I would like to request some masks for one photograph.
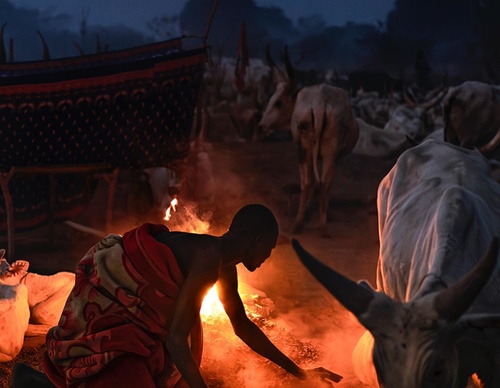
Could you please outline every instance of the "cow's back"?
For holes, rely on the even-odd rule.
[[[492,238],[500,235],[500,186],[491,177],[491,169],[488,161],[479,152],[468,150],[436,140],[428,140],[421,144],[403,153],[393,168],[380,184],[378,194],[380,253],[377,275],[377,287],[397,300],[408,301],[423,287],[434,288],[448,287],[469,270],[484,254]],[[499,303],[500,277],[497,273],[488,284],[475,308],[481,310],[481,303]]]
[[[323,137],[323,141],[339,140],[343,140],[342,148],[346,151],[351,151],[356,143],[359,131],[357,122],[352,109],[348,92],[341,88],[323,83],[302,88],[299,92],[297,96],[292,117],[292,135],[295,140],[299,139],[301,135],[300,131],[308,130],[313,131],[315,123],[322,122],[322,127],[328,128],[328,130],[324,130],[322,134],[316,133],[317,138]]]

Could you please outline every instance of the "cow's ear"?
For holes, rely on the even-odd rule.
[[[361,286],[371,291],[375,291],[374,287],[366,280],[361,280],[357,283]]]
[[[4,256],[6,252],[6,250],[4,249],[0,249],[0,258],[1,260]]]

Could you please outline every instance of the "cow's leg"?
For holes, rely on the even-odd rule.
[[[322,162],[321,181],[319,188],[319,223],[320,231],[323,236],[328,236],[328,212],[330,196],[330,191],[333,180],[333,177],[336,164],[337,154],[337,146],[330,144],[322,144],[321,147]]]
[[[301,142],[299,145],[299,166],[301,189],[298,212],[297,213],[292,231],[292,233],[299,233],[303,230],[306,210],[310,199],[313,187],[312,176],[312,147],[309,147]]]

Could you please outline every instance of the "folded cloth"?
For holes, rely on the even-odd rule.
[[[77,265],[75,285],[67,301],[58,325],[49,331],[46,338],[47,348],[43,363],[44,370],[51,381],[58,387],[115,387],[118,379],[120,388],[136,386],[139,381],[142,387],[171,387],[182,383],[181,376],[171,361],[164,344],[166,340],[178,293],[185,280],[173,253],[168,246],[157,241],[154,236],[169,229],[165,226],[147,223],[122,235],[109,235],[90,249]],[[200,364],[202,349],[202,333],[201,322],[199,318],[190,335],[191,348],[195,359]]]

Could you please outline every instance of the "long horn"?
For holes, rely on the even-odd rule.
[[[265,53],[266,61],[269,67],[271,68],[275,68],[276,66],[276,64],[271,54],[270,49],[270,44],[267,44],[265,49]]]
[[[288,46],[286,45],[285,44],[283,56],[283,62],[284,60],[285,67],[289,80],[294,81],[295,79],[295,70],[293,65],[290,60],[288,50]]]
[[[425,110],[426,111],[435,106],[443,100],[446,94],[448,89],[447,87],[443,85],[443,86],[439,87],[432,91],[427,95],[426,94],[426,98],[424,102],[418,104],[418,106]]]
[[[36,31],[39,36],[41,40],[43,47],[43,60],[50,60],[50,54],[48,46],[43,36],[40,31]]]
[[[357,317],[367,311],[369,305],[374,297],[374,291],[356,283],[327,266],[322,263],[305,250],[296,239],[292,239],[292,245],[298,256],[301,261],[317,280],[335,297],[341,302],[344,307],[350,311]]]
[[[415,100],[415,97],[412,92],[407,89],[409,88],[404,88],[403,91],[403,95],[404,101],[406,106],[410,108],[414,108],[418,105],[417,104]]]
[[[288,81],[286,76],[283,71],[279,66],[277,66],[273,58],[272,57],[270,50],[270,45],[269,43],[266,47],[265,51],[266,59],[267,63],[270,68],[272,77],[276,83],[281,82],[286,82]]]
[[[474,268],[465,275],[456,283],[449,288],[442,291],[438,294],[435,300],[435,308],[441,318],[451,322],[456,321],[469,307],[487,282],[497,263],[497,259],[499,252],[499,238],[495,237],[491,243],[488,250],[484,257],[476,264]]]
[[[486,144],[478,148],[478,151],[482,154],[488,157],[490,154],[500,146],[500,128],[499,128],[495,136]]]
[[[5,21],[2,26],[0,30],[0,64],[5,64],[7,59],[7,56],[4,41],[4,30],[7,23]]]
[[[9,38],[9,60],[8,58],[9,63],[13,63],[14,61],[14,43],[13,38]]]

